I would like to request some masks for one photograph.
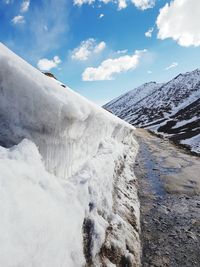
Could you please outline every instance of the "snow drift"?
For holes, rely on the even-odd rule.
[[[0,181],[0,211],[1,215],[0,226],[0,266],[9,267],[21,266],[25,267],[32,266],[48,267],[67,266],[126,266],[122,264],[133,266],[138,266],[140,261],[139,220],[139,206],[136,187],[136,180],[133,173],[132,167],[137,150],[137,144],[133,137],[134,128],[83,98],[68,88],[64,88],[55,80],[44,75],[14,54],[0,43]]]

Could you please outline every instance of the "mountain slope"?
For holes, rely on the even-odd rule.
[[[134,125],[147,128],[155,132],[165,136],[176,143],[180,144],[184,144],[192,151],[200,154],[200,135],[199,137],[200,129],[200,71],[199,69],[179,75],[167,83],[163,84],[159,87],[155,87],[152,93],[151,86],[149,94],[139,101],[126,105],[126,108],[119,112],[116,112],[116,106],[118,109],[118,99],[112,103],[105,104],[105,108],[116,114],[121,118]],[[127,93],[123,96],[121,96],[120,101],[127,103]]]
[[[145,83],[145,84],[137,88],[132,90],[127,93],[122,95],[106,104],[104,107],[110,111],[114,114],[120,117],[123,113],[126,113],[127,109],[128,109],[144,98],[148,95],[152,93],[162,85],[163,84],[158,84],[154,82],[148,82],[150,83]]]
[[[121,261],[139,265],[140,260],[139,219],[139,206],[135,179],[132,167],[137,150],[137,144],[133,137],[134,128],[108,112],[100,108],[74,92],[69,87],[64,88],[58,81],[41,73],[9,50],[4,45],[0,44],[0,179],[0,212],[1,216],[0,225],[0,244],[1,242],[0,266],[9,267],[29,267],[33,266],[50,267],[67,266],[71,267],[92,266],[105,266],[111,264],[119,265]]]

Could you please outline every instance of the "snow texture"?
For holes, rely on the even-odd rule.
[[[196,152],[200,154],[200,134],[197,135],[191,138],[181,141],[182,144],[187,145],[191,148],[191,151]]]
[[[79,266],[84,263],[84,259],[82,251],[81,238],[81,230],[84,213],[76,196],[76,191],[74,187],[66,181],[65,186],[69,188],[66,192],[62,185],[55,176],[48,173],[45,169],[37,148],[31,141],[24,139],[20,144],[9,149],[0,147],[0,192],[1,198],[0,211],[1,215],[0,228],[0,242],[1,246],[0,253],[0,265],[5,267],[24,266],[39,266],[43,267],[68,266]]]
[[[169,137],[174,143],[183,144],[188,139],[190,139],[188,146],[194,152],[199,153],[197,139],[192,138],[199,134],[200,128],[200,69],[193,70],[194,71],[179,75],[170,81],[164,84],[148,83],[137,88],[104,105],[104,108],[110,111],[126,121],[138,127],[142,127],[147,128],[154,132],[166,137]],[[192,140],[196,140],[194,144],[191,144]],[[195,143],[197,146],[197,151],[195,151]]]
[[[150,83],[146,83],[139,87],[132,90],[127,93],[120,96],[111,101],[107,104],[104,107],[109,110],[114,114],[118,116],[134,105],[141,100],[152,93],[157,89],[161,87],[162,84],[158,84],[154,82],[148,82]]]
[[[0,44],[0,174],[0,194],[1,198],[0,205],[1,218],[0,223],[0,257],[0,266],[9,267],[27,267],[31,266],[50,267],[66,266],[71,267],[88,266],[92,263],[96,266],[101,266],[102,260],[115,267],[115,259],[111,259],[105,254],[100,256],[102,246],[107,242],[108,229],[114,218],[118,218],[123,226],[119,232],[112,238],[121,248],[121,257],[126,255],[138,264],[140,260],[139,223],[139,205],[134,174],[131,168],[137,151],[137,144],[133,137],[133,127],[75,93],[69,87],[64,88],[55,80],[41,73],[7,49],[4,45]],[[129,217],[134,215],[136,223],[134,227],[130,226],[127,216],[121,212],[123,205],[127,207],[128,183],[132,183],[131,196],[133,209]],[[123,186],[124,196],[119,204],[116,198],[116,190]],[[130,235],[134,237],[131,241],[135,251],[127,251],[126,240],[130,239]],[[119,173],[119,165],[123,164],[123,170]]]

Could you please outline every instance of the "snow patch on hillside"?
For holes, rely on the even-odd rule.
[[[187,145],[192,149],[190,150],[196,153],[200,153],[200,134],[197,135],[191,138],[184,140],[181,141],[182,144]]]
[[[148,82],[150,83],[146,83],[132,90],[127,93],[120,96],[111,101],[105,105],[103,106],[114,114],[118,116],[119,115],[136,104],[138,102],[144,98],[148,95],[149,95],[162,86],[162,84],[158,84],[155,82]]]
[[[116,115],[135,126],[149,129],[155,133],[169,138],[169,139],[177,144],[182,144],[186,139],[190,140],[187,147],[195,151],[195,145],[197,145],[197,151],[198,149],[198,143],[191,144],[192,141],[197,139],[191,137],[198,135],[200,128],[199,120],[200,116],[200,69],[193,70],[194,71],[179,75],[170,81],[164,84],[148,83],[131,91],[108,103],[104,107]],[[142,99],[141,96],[145,96]],[[137,100],[139,96],[139,102]]]
[[[183,126],[189,123],[196,121],[198,118],[199,117],[195,116],[191,118],[192,119],[186,120],[178,121],[175,126],[172,127],[172,129],[178,128]]]

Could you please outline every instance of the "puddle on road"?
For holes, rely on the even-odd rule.
[[[152,160],[152,156],[147,145],[143,143],[143,144],[140,145],[140,149],[139,153],[142,153],[142,157],[144,166],[144,168],[146,172],[145,174],[149,181],[152,188],[152,189],[157,196],[163,197],[166,193],[165,189],[161,180],[160,179],[159,172],[157,171],[160,171],[160,166],[157,164]]]
[[[197,157],[190,155],[186,154],[175,146],[167,141],[160,140],[160,138],[153,136],[147,132],[143,130],[137,130],[136,136],[140,145],[138,156],[143,165],[143,167],[146,173],[146,177],[149,181],[153,190],[155,195],[162,196],[168,193],[175,193],[193,195],[200,193],[200,161]]]
[[[188,267],[200,267],[199,249],[200,239],[199,231],[200,215],[200,175],[200,159],[186,154],[176,147],[167,142],[161,142],[159,138],[152,136],[143,130],[137,130],[137,138],[140,146],[136,160],[135,174],[138,179],[139,186],[138,191],[140,200],[141,222],[142,261],[142,267],[156,266],[177,267],[183,266]]]

